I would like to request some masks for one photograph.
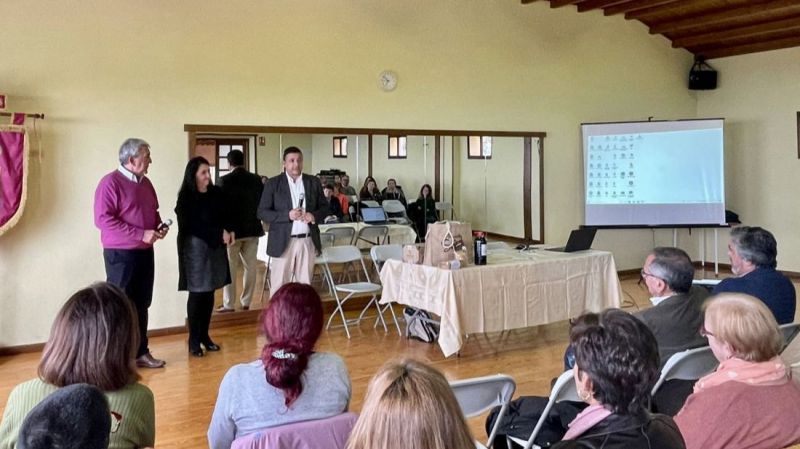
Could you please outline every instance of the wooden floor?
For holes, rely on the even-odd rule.
[[[496,334],[470,336],[459,357],[444,358],[438,346],[399,337],[396,330],[374,330],[371,323],[362,323],[349,341],[341,328],[324,332],[318,344],[318,350],[334,352],[341,355],[348,365],[353,387],[350,411],[360,411],[368,380],[386,360],[398,357],[412,357],[428,361],[444,372],[449,379],[459,379],[498,373],[510,374],[517,382],[517,395],[549,395],[550,380],[561,372],[568,331],[566,322]],[[153,354],[168,361],[166,369],[142,371],[143,382],[151,388],[156,397],[157,449],[206,447],[206,432],[215,401],[220,380],[230,366],[257,359],[264,341],[253,324],[212,330],[212,338],[222,346],[222,351],[202,358],[189,358],[184,334],[151,338],[150,346]],[[11,389],[16,385],[35,376],[40,353],[31,353],[8,357],[0,357],[0,413],[4,407]],[[628,310],[649,307],[648,292],[634,279],[622,279],[624,299]],[[486,439],[482,418],[470,420],[470,427],[477,438]]]

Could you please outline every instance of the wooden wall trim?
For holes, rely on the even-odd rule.
[[[368,176],[371,177],[373,176],[373,136],[371,133],[368,137]],[[377,184],[376,183],[376,188],[378,188]]]
[[[532,235],[532,209],[531,205],[532,199],[531,189],[532,167],[532,139],[526,136],[523,140],[524,145],[523,156],[523,178],[522,182],[523,196],[524,236],[526,240],[533,240]]]
[[[542,138],[546,137],[546,132],[483,130],[447,130],[425,129],[401,129],[379,128],[345,128],[323,127],[298,127],[276,126],[222,125],[196,124],[184,124],[184,131],[200,133],[253,133],[260,134],[273,133],[322,134],[399,135],[420,135],[424,136],[441,135],[459,136],[482,135],[497,137],[535,137]]]
[[[434,136],[435,142],[435,158],[434,169],[435,173],[434,184],[434,198],[439,198],[437,199],[442,202],[443,196],[441,193],[441,150],[440,141],[441,137],[438,135]]]
[[[539,241],[545,242],[545,201],[544,188],[545,184],[544,179],[544,139],[539,137],[538,142],[539,168],[539,207],[540,211],[539,215],[540,223],[540,228]]]

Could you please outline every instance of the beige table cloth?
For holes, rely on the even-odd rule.
[[[417,235],[413,228],[408,225],[388,224],[389,232],[388,236],[389,242],[387,243],[398,244],[412,244],[415,242]],[[318,225],[321,233],[335,227],[350,227],[355,229],[356,235],[360,229],[366,226],[371,226],[360,222],[355,223],[351,222],[349,223],[327,224]],[[364,241],[360,241],[355,244],[361,248],[368,248],[372,245]]]
[[[575,253],[564,253],[542,250],[520,252],[513,249],[501,249],[489,252],[487,265],[466,267],[452,271],[429,266],[408,264],[393,260],[385,262],[380,275],[383,286],[381,303],[396,302],[441,316],[441,328],[438,342],[446,358],[458,352],[463,343],[462,338],[467,334],[492,332],[540,325],[565,320],[587,311],[598,311],[610,307],[620,307],[621,289],[613,256],[610,252],[592,250]]]

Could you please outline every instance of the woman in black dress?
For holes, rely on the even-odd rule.
[[[204,355],[201,345],[208,351],[217,351],[221,348],[211,340],[208,331],[214,304],[214,291],[231,282],[225,245],[233,244],[235,238],[234,233],[226,230],[231,228],[228,222],[230,215],[227,210],[224,195],[220,188],[212,184],[208,160],[202,157],[195,157],[188,162],[175,210],[178,222],[179,290],[188,291],[187,312],[189,332],[189,353],[199,358]]]
[[[424,184],[420,190],[419,198],[413,203],[409,204],[408,209],[409,216],[414,222],[417,230],[419,241],[424,243],[426,235],[428,224],[438,221],[438,213],[435,206],[436,201],[432,194],[432,187],[428,184]]]

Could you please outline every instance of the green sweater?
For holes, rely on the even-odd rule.
[[[105,393],[112,413],[112,431],[110,435],[109,449],[130,449],[154,446],[155,438],[155,421],[154,398],[149,388],[139,383],[135,383],[118,390]],[[16,449],[19,430],[26,415],[43,399],[58,389],[58,387],[48,384],[37,378],[23,383],[15,387],[9,397],[0,426],[0,449]]]

